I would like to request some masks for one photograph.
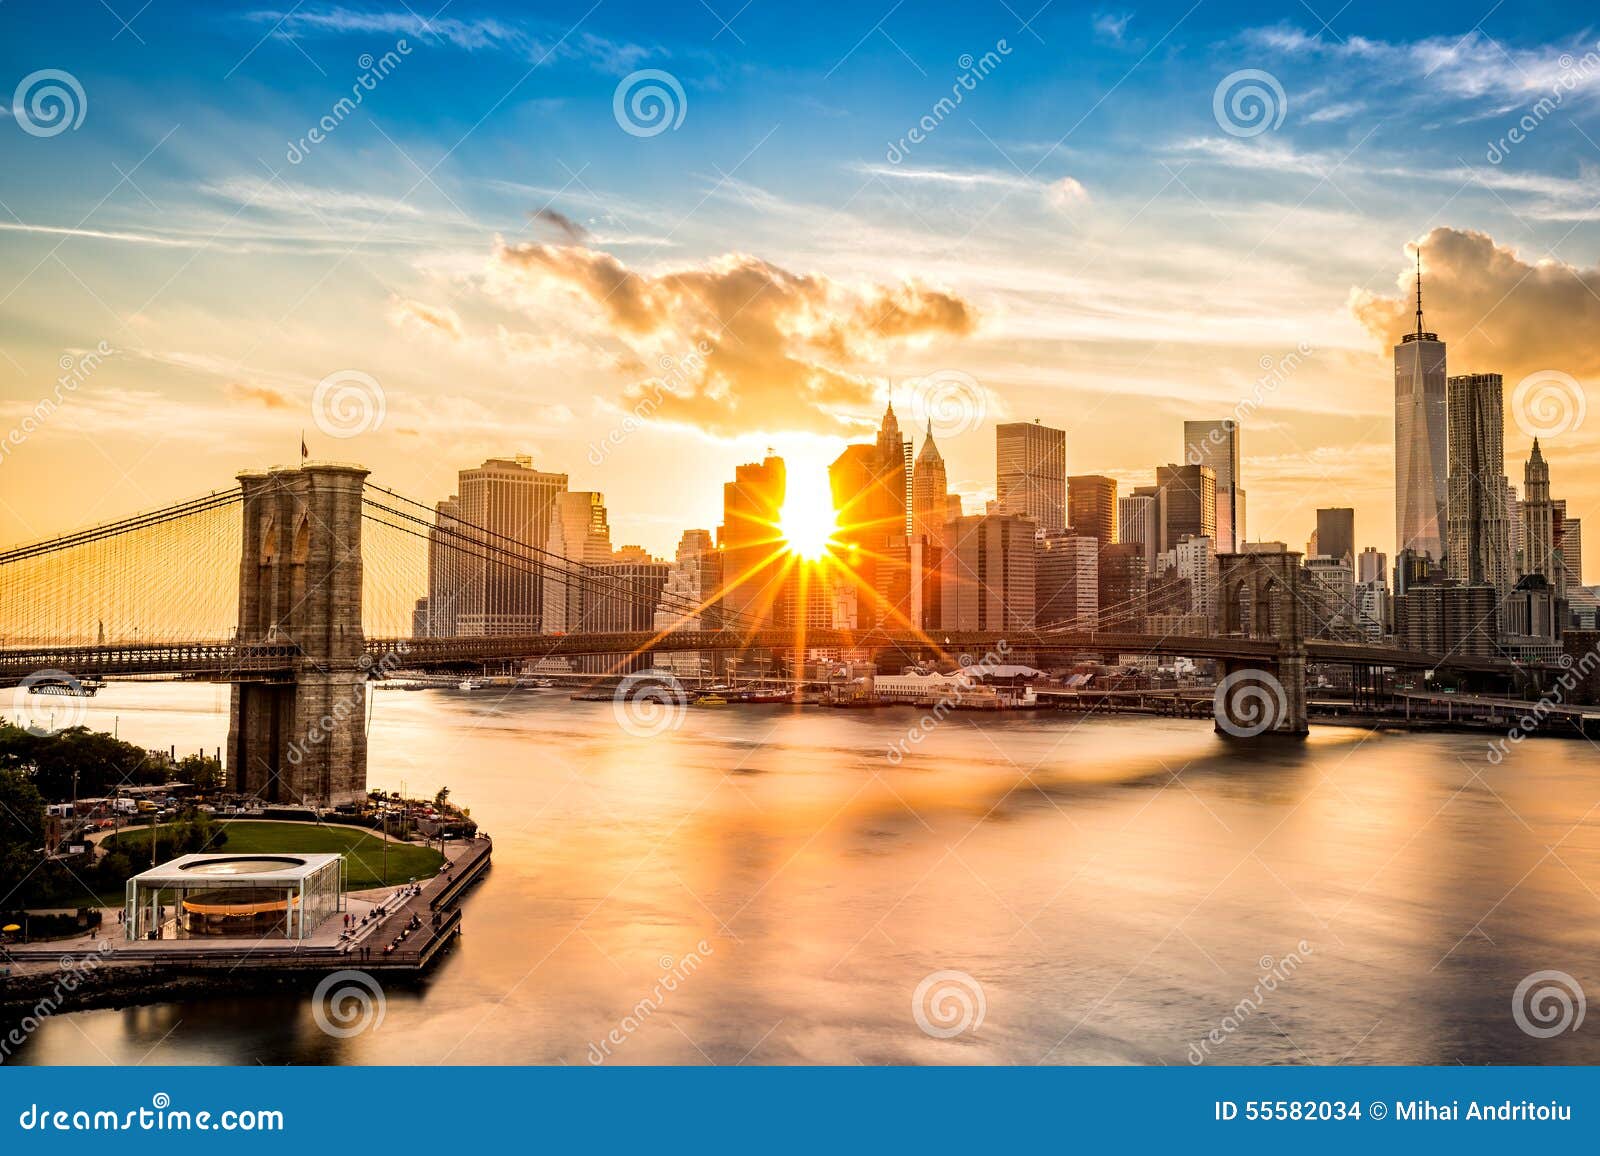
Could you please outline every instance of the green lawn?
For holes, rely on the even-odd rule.
[[[410,878],[425,879],[437,873],[445,859],[436,849],[392,841],[388,845],[386,878],[383,840],[362,828],[341,825],[248,820],[223,820],[217,824],[227,832],[227,843],[214,850],[228,854],[269,854],[334,852],[346,855],[347,889],[354,891],[407,882]],[[148,868],[149,829],[122,832],[118,837],[118,848],[133,857],[137,870]],[[96,900],[102,905],[121,905],[121,890],[105,893]],[[140,846],[146,849],[144,859],[137,853]],[[75,902],[89,902],[87,895]]]

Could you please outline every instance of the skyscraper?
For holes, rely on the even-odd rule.
[[[912,484],[912,541],[920,546],[921,622],[916,624],[937,629],[941,621],[939,571],[949,523],[952,519],[951,504],[945,463],[933,439],[930,420],[924,443],[914,462]],[[958,498],[954,516],[960,517]]]
[[[1307,551],[1309,555],[1322,555],[1354,562],[1354,508],[1339,507],[1335,508],[1319,508],[1316,512],[1317,527],[1314,540],[1315,546]]]
[[[1206,537],[1216,542],[1216,480],[1214,471],[1208,466],[1170,464],[1157,468],[1157,484],[1161,538],[1160,553],[1173,549],[1186,537]]]
[[[1241,487],[1240,431],[1234,419],[1184,421],[1185,463],[1212,467],[1216,477],[1217,553],[1239,552],[1245,539],[1245,519],[1244,494]]]
[[[1148,567],[1142,542],[1121,542],[1101,549],[1099,557],[1099,595],[1098,622],[1101,629],[1117,628],[1138,632],[1144,630],[1145,624]]]
[[[1003,423],[996,426],[996,457],[997,479],[995,513],[1025,516],[1047,532],[1060,532],[1066,530],[1066,436],[1063,430],[1043,426],[1036,421],[1031,423]]]
[[[960,517],[952,523],[941,569],[941,627],[948,631],[999,631],[1031,627],[1034,622],[1036,581],[1035,544],[1037,524],[1030,519],[1010,515],[990,514]]]
[[[664,562],[606,562],[593,568],[600,588],[586,601],[584,629],[596,632],[646,632],[652,630],[656,612],[672,567]],[[638,669],[652,665],[648,654],[628,655],[623,663],[613,657],[606,670]]]
[[[1069,533],[1045,535],[1039,540],[1035,592],[1035,625],[1040,626],[1059,626],[1080,630],[1096,629],[1099,603],[1099,552],[1102,544],[1094,537]]]
[[[435,505],[435,521],[428,534],[428,559],[427,634],[436,638],[458,635],[458,610],[462,593],[468,577],[465,566],[466,556],[462,551],[464,530],[459,526],[459,499],[454,495]]]
[[[1397,553],[1408,548],[1439,563],[1443,558],[1447,495],[1446,346],[1435,334],[1423,330],[1419,248],[1417,274],[1416,328],[1394,347],[1395,379],[1395,470]]]
[[[1554,510],[1550,497],[1549,471],[1536,437],[1525,470],[1523,507],[1525,552],[1523,573],[1541,575],[1559,592],[1562,564],[1555,544]]]
[[[685,530],[676,551],[675,559],[652,624],[655,630],[676,629],[717,629],[722,614],[714,599],[721,582],[721,556],[714,545],[712,533],[702,529]]]
[[[543,579],[535,554],[547,541],[556,495],[567,490],[568,475],[535,470],[527,455],[489,460],[478,467],[458,473],[458,514],[465,534],[479,543],[460,559],[465,578],[457,609],[457,633],[474,636],[541,633]]]
[[[1189,592],[1189,613],[1195,617],[1197,627],[1208,633],[1214,628],[1216,621],[1219,580],[1219,566],[1214,540],[1204,536],[1191,536],[1173,546],[1174,568],[1178,576],[1187,583]]]
[[[1144,562],[1145,574],[1154,570],[1156,556],[1160,551],[1159,493],[1155,486],[1135,487],[1131,494],[1120,499],[1118,503],[1118,542],[1139,545]]]
[[[1566,516],[1564,503],[1560,503],[1562,516],[1560,540],[1560,546],[1565,573],[1565,585],[1569,594],[1574,588],[1583,586],[1582,573],[1582,559],[1581,518]]]
[[[949,498],[947,469],[941,454],[933,439],[930,420],[923,445],[914,462],[912,484],[912,526],[914,535],[936,539],[941,536],[948,517]]]
[[[1524,561],[1525,555],[1525,524],[1521,500],[1516,486],[1507,479],[1504,489],[1504,502],[1509,530],[1510,545],[1509,556],[1511,571],[1514,576],[1519,576],[1525,573]]]
[[[1507,483],[1504,475],[1502,381],[1500,374],[1473,374],[1450,377],[1447,383],[1447,418],[1449,463],[1446,520],[1445,563],[1450,576],[1468,585],[1489,584],[1508,594],[1513,582],[1510,554],[1511,536],[1505,505]]]
[[[1078,475],[1068,478],[1067,503],[1067,523],[1074,534],[1094,538],[1102,546],[1111,544],[1117,540],[1117,484],[1114,479],[1099,475]]]
[[[896,488],[899,495],[898,507],[902,524],[902,533],[909,533],[911,465],[891,399],[888,404],[877,434],[876,445],[886,488]]]
[[[736,467],[735,481],[724,484],[724,514],[717,538],[723,554],[724,611],[731,623],[745,628],[774,622],[785,567],[778,524],[787,490],[784,459],[770,454],[760,463],[748,463]]]
[[[684,530],[655,613],[652,626],[654,630],[715,630],[721,625],[721,607],[714,602],[721,587],[721,557],[710,532],[702,529]],[[664,652],[657,655],[657,664],[680,674],[697,675],[702,674],[703,652]]]
[[[920,592],[920,581],[913,582],[908,525],[907,476],[903,443],[892,405],[887,409],[875,442],[848,445],[829,467],[830,490],[840,526],[833,537],[839,548],[839,563],[857,590],[857,626],[887,624],[901,628],[911,623],[913,588]]]
[[[1316,634],[1323,635],[1344,633],[1356,625],[1358,616],[1355,594],[1356,587],[1353,562],[1349,555],[1319,554],[1305,558],[1302,571],[1310,581],[1303,585],[1303,606],[1310,615]]]
[[[1357,583],[1362,584],[1376,583],[1387,586],[1387,559],[1385,554],[1370,546],[1363,550],[1357,558]]]
[[[594,603],[598,587],[592,579],[592,567],[613,561],[606,507],[602,494],[590,491],[569,491],[555,495],[549,535],[544,545],[550,565],[545,566],[542,596],[543,632],[548,633],[580,631],[585,628],[585,609]]]

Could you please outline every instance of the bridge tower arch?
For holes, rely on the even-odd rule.
[[[294,645],[297,653],[290,674],[251,679],[246,661],[233,674],[228,745],[230,788],[275,803],[330,806],[363,798],[366,790],[366,687],[368,662],[362,628],[361,521],[365,468],[312,462],[300,467],[241,473],[243,523],[237,643],[242,660],[254,644]]]
[[[1221,734],[1248,735],[1267,733],[1302,736],[1308,733],[1305,630],[1301,594],[1301,554],[1291,550],[1218,555],[1222,634],[1276,640],[1278,652],[1273,660],[1223,659],[1223,683],[1216,699],[1216,728]]]

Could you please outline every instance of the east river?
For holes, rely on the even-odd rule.
[[[1484,735],[1390,734],[1317,726],[1304,744],[1224,742],[1205,721],[1035,713],[950,715],[898,764],[886,756],[922,715],[910,707],[855,712],[770,706],[689,709],[679,728],[650,738],[625,732],[608,703],[572,703],[564,692],[380,691],[371,695],[370,782],[426,796],[445,785],[495,839],[494,869],[464,905],[465,935],[425,983],[385,991],[382,1021],[346,1038],[319,1029],[309,992],[237,995],[49,1017],[12,1061],[45,1064],[580,1064],[998,1064],[1600,1063],[1600,1019],[1577,1026],[1541,977],[1516,990],[1534,972],[1562,972],[1600,997],[1600,753],[1586,741],[1527,740],[1495,766]],[[213,749],[226,740],[227,689],[207,685],[112,683],[92,703],[87,723],[148,746]]]

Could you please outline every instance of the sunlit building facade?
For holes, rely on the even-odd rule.
[[[941,621],[939,571],[949,523],[960,514],[959,498],[949,493],[946,465],[934,440],[930,420],[923,445],[914,460],[911,491],[912,523],[912,542],[920,548],[920,614],[917,620],[919,626],[937,628]]]
[[[1160,551],[1159,491],[1154,486],[1136,487],[1132,493],[1118,500],[1118,541],[1122,543],[1137,544],[1142,552],[1146,575],[1154,570],[1156,558]]]
[[[1035,558],[1037,525],[1032,519],[1008,515],[988,514],[958,518],[953,522],[941,568],[941,626],[946,631],[1000,631],[1031,627],[1034,621],[1036,586]]]
[[[1205,537],[1216,542],[1216,480],[1214,472],[1209,466],[1171,464],[1157,468],[1158,520],[1161,535],[1160,552],[1164,553],[1173,549],[1186,537]]]
[[[1445,563],[1450,576],[1465,584],[1489,584],[1504,594],[1509,593],[1513,580],[1510,527],[1505,504],[1507,482],[1504,475],[1502,377],[1498,374],[1473,374],[1449,377],[1447,387],[1449,470],[1446,518]]]
[[[1068,478],[1067,499],[1068,503],[1067,520],[1070,531],[1077,535],[1093,538],[1101,545],[1107,545],[1117,540],[1117,484],[1114,479],[1101,475],[1078,475]]]
[[[1102,546],[1096,537],[1068,533],[1048,534],[1038,539],[1034,619],[1037,626],[1056,626],[1079,630],[1093,630],[1097,627],[1099,602],[1099,554]]]
[[[785,568],[778,522],[787,492],[787,476],[783,458],[770,455],[761,462],[737,466],[734,480],[723,485],[723,522],[718,531],[718,541],[722,554],[724,592],[722,602],[728,621],[744,628],[773,624],[781,595]]]
[[[891,405],[886,411],[875,442],[849,445],[829,467],[830,492],[838,518],[833,565],[828,570],[839,581],[848,582],[856,589],[853,626],[863,627],[884,625],[901,628],[915,625],[920,613],[913,593],[920,593],[922,575],[914,573],[914,562],[920,563],[921,550],[913,550],[908,525],[916,523],[899,426]]]
[[[545,563],[543,578],[543,628],[546,633],[575,632],[584,629],[586,601],[592,604],[595,582],[586,580],[593,567],[613,561],[606,505],[600,493],[589,491],[569,491],[555,496],[550,532],[545,545]]]
[[[1556,543],[1554,505],[1551,500],[1549,467],[1542,454],[1539,442],[1535,438],[1530,456],[1525,465],[1523,510],[1525,550],[1523,568],[1524,575],[1540,575],[1549,582],[1557,597],[1561,598],[1564,568]]]
[[[996,488],[995,513],[1029,518],[1047,533],[1058,533],[1067,529],[1066,438],[1064,430],[1047,427],[1036,421],[1031,423],[1002,423],[996,426]]]
[[[1185,462],[1192,465],[1203,465],[1212,468],[1216,481],[1216,540],[1218,553],[1237,552],[1245,537],[1245,496],[1241,486],[1240,432],[1238,422],[1232,418],[1184,421]]]
[[[458,480],[458,512],[470,538],[479,540],[476,549],[460,556],[465,579],[456,611],[458,634],[470,636],[540,634],[544,579],[536,551],[547,542],[556,496],[568,489],[568,475],[535,470],[529,457],[520,455],[507,459],[489,459],[477,468],[461,471]]]
[[[1408,548],[1440,564],[1443,560],[1447,502],[1448,462],[1446,345],[1434,334],[1423,329],[1419,254],[1417,289],[1416,328],[1393,349],[1395,382],[1395,485],[1397,553]]]
[[[436,504],[434,525],[430,528],[428,538],[428,594],[426,600],[426,629],[421,632],[434,637],[450,637],[458,634],[458,608],[468,573],[462,548],[462,529],[459,524],[459,499],[455,495]]]

